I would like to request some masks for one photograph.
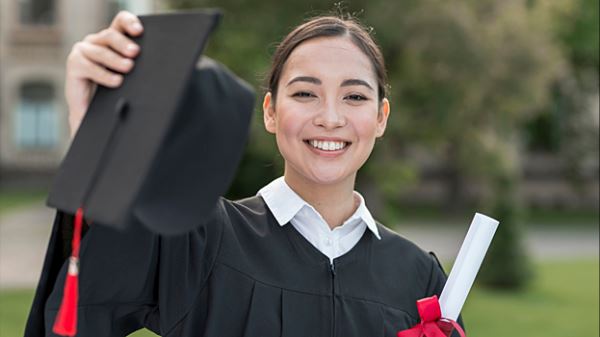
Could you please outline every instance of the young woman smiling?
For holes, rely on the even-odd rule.
[[[265,128],[275,135],[278,147],[285,161],[284,182],[321,215],[332,231],[343,224],[356,210],[362,201],[354,189],[357,172],[370,155],[377,137],[383,135],[390,109],[389,101],[379,92],[384,86],[379,87],[374,63],[353,41],[352,34],[357,34],[360,42],[366,45],[370,42],[361,30],[356,33],[344,32],[340,25],[338,35],[306,38],[291,51],[284,65],[275,64],[282,68],[280,72],[272,71],[269,91],[265,96],[263,104]],[[337,24],[335,18],[322,18],[308,23],[298,31],[322,28]],[[275,63],[279,60],[281,52],[275,56]]]
[[[360,194],[354,190],[356,175],[371,153],[377,138],[383,135],[390,112],[390,104],[387,98],[385,69],[381,51],[364,28],[356,21],[329,16],[312,18],[292,30],[279,45],[275,53],[262,106],[266,130],[274,135],[285,162],[284,175],[259,190],[257,195],[240,201],[220,200],[214,218],[204,219],[198,229],[182,235],[163,236],[152,233],[139,224],[120,232],[99,225],[90,227],[80,257],[100,272],[83,278],[79,303],[79,334],[87,336],[123,336],[144,326],[164,336],[244,337],[297,336],[395,336],[398,331],[410,328],[420,321],[414,301],[442,292],[445,276],[436,258],[374,220]],[[128,37],[140,35],[144,29],[135,15],[123,11],[117,15],[108,29],[89,36],[74,46],[67,63],[66,95],[73,134],[81,121],[97,84],[118,88],[123,79],[121,74],[130,71],[140,50]],[[42,305],[32,310],[26,336],[51,335],[47,330],[56,315],[61,289],[58,281],[52,292],[43,296]],[[41,315],[49,325],[36,324]]]

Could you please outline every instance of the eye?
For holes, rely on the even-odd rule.
[[[313,93],[305,91],[299,91],[292,94],[292,97],[305,98],[317,97],[313,94]]]
[[[350,95],[346,95],[348,96],[344,97],[345,100],[358,101],[365,101],[369,99],[366,96],[358,94],[352,94]]]

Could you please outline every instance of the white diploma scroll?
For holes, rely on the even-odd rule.
[[[487,251],[490,245],[499,223],[498,221],[482,214],[476,213],[459,252],[455,262],[439,300],[442,314],[442,317],[454,320],[457,320]]]

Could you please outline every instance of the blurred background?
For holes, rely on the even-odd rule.
[[[358,0],[339,3],[320,0],[285,2],[270,0],[170,0],[0,0],[0,336],[21,336],[48,239],[53,213],[43,202],[57,168],[69,145],[67,113],[63,96],[65,60],[74,42],[108,25],[119,9],[141,14],[202,7],[220,7],[225,15],[205,54],[218,60],[263,92],[263,80],[276,44],[290,29],[310,16],[327,13],[357,17],[368,27],[383,49],[389,74],[392,111],[387,131],[364,168],[359,172],[358,187],[376,218],[402,235],[439,254],[449,272],[474,212],[484,212],[502,222],[463,313],[469,336],[587,337],[599,335],[599,256],[598,251],[599,205],[599,0],[464,0],[460,1],[410,0]],[[231,199],[249,196],[281,173],[283,163],[272,136],[263,130],[261,111],[257,105],[251,136],[236,179],[228,194]],[[135,336],[151,336],[146,330]]]

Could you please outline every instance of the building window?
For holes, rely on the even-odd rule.
[[[49,149],[55,147],[58,143],[58,129],[59,125],[58,116],[55,99],[54,88],[49,83],[27,83],[22,86],[20,90],[20,100],[17,108],[15,121],[16,125],[15,129],[16,143],[20,148],[31,149]]]
[[[55,22],[55,0],[19,0],[20,12],[20,20],[22,24],[27,25],[53,25]]]

